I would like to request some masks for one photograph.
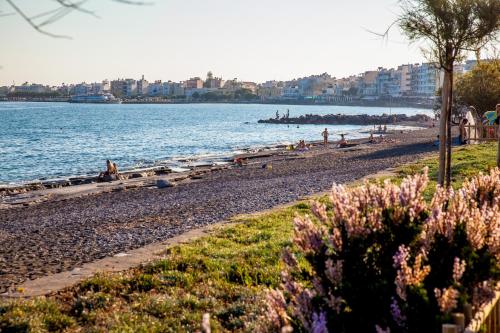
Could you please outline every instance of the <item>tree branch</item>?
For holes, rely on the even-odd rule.
[[[11,0],[6,0],[6,1],[23,19],[34,29],[40,33],[54,38],[58,38],[71,39],[71,37],[64,35],[60,35],[52,33],[49,32],[42,29],[36,24]]]
[[[14,13],[7,13],[3,14],[0,10],[0,17],[17,14],[27,22],[33,29],[42,34],[55,38],[60,38],[71,39],[71,36],[55,34],[45,30],[43,27],[51,24],[59,20],[74,11],[77,11],[98,18],[100,17],[93,11],[86,9],[82,5],[89,0],[82,0],[74,3],[73,0],[52,0],[60,6],[55,9],[40,13],[32,16],[28,16],[15,2],[14,0],[5,0],[14,10]],[[115,2],[128,5],[150,5],[154,2],[149,2],[130,0],[111,0]],[[41,22],[38,20],[45,17],[46,19]]]

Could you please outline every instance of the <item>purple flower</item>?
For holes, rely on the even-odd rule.
[[[314,333],[328,333],[326,316],[324,312],[320,312],[319,316],[315,311],[312,316],[312,321],[313,319],[311,332]]]

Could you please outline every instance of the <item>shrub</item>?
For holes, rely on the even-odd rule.
[[[493,284],[500,275],[500,169],[494,169],[487,175],[480,175],[465,183],[459,191],[438,188],[431,202],[426,202],[422,195],[428,183],[427,168],[422,175],[408,177],[398,186],[386,181],[383,185],[369,184],[353,189],[335,184],[330,195],[331,211],[322,203],[313,204],[312,211],[314,216],[297,216],[294,221],[293,249],[287,248],[283,254],[284,268],[281,288],[268,293],[269,319],[274,325],[312,332],[439,332],[441,323],[448,321],[452,311],[460,310],[465,303],[471,303],[477,308],[490,297]]]

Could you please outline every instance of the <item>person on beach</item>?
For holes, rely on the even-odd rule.
[[[117,175],[118,173],[117,165],[111,161],[110,160],[106,160],[106,171],[99,174],[98,178],[101,179],[106,176]]]
[[[104,174],[107,175],[111,175],[116,174],[116,164],[112,162],[109,160],[107,160],[106,163],[106,170]]]
[[[376,140],[374,138],[373,132],[370,132],[369,141],[369,143],[376,143]]]
[[[345,136],[344,134],[340,134],[341,138],[339,142],[338,143],[338,147],[343,148],[347,146],[348,144],[347,139],[346,141]]]
[[[387,131],[387,127],[388,126],[384,125],[383,130],[384,133],[388,132]]]
[[[236,158],[235,157],[234,162],[237,166],[241,167],[243,166],[243,162],[242,158]]]
[[[307,145],[305,144],[305,140],[300,140],[297,146],[297,150],[302,150],[300,151],[307,150],[309,149]]]
[[[327,129],[326,127],[322,133],[323,139],[323,143],[326,147],[328,144],[328,139],[329,133]]]
[[[467,133],[466,126],[468,122],[469,121],[465,118],[461,120],[459,126],[459,144],[461,145],[465,145],[467,142]]]

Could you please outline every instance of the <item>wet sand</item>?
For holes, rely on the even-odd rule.
[[[432,145],[437,135],[437,129],[427,129],[408,133],[391,135],[392,142],[376,144],[363,144],[347,149],[316,147],[306,152],[291,152],[280,150],[251,155],[247,165],[240,167],[202,167],[185,174],[170,174],[102,184],[87,184],[42,192],[20,204],[2,206],[0,214],[0,294],[27,280],[72,269],[86,263],[122,252],[165,240],[188,230],[221,221],[239,214],[255,212],[297,200],[304,196],[328,190],[333,182],[346,183],[397,165],[413,161],[438,148]],[[163,188],[154,186],[158,179],[166,179],[175,186]],[[261,168],[265,163],[273,168]]]

